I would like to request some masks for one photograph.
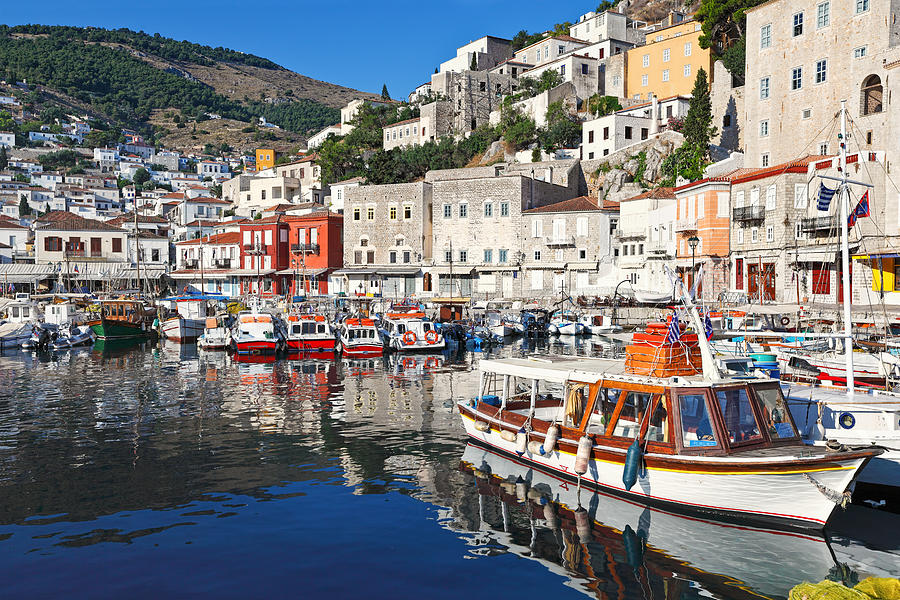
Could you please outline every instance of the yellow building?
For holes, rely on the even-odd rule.
[[[274,149],[256,149],[256,170],[259,171],[275,167],[276,153]]]
[[[625,97],[645,101],[650,99],[650,93],[660,98],[691,94],[698,69],[704,68],[710,81],[712,76],[712,57],[710,49],[700,48],[701,23],[689,20],[661,28],[646,34],[646,45],[629,49],[626,53],[626,78]]]

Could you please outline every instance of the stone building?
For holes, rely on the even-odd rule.
[[[578,17],[578,22],[570,27],[569,32],[572,37],[594,44],[605,41],[613,41],[630,46],[639,45],[644,43],[645,34],[641,29],[646,23],[628,18],[625,14],[613,11],[606,11],[599,13],[592,11]]]
[[[614,236],[616,244],[613,250],[619,272],[619,279],[630,281],[633,289],[656,292],[668,289],[672,284],[663,267],[671,266],[676,254],[676,245],[674,232],[677,202],[672,188],[660,187],[621,201],[619,207],[619,224]]]
[[[385,150],[412,145],[422,145],[428,142],[434,142],[442,137],[453,133],[454,121],[453,103],[446,101],[435,101],[420,107],[420,116],[416,118],[394,123],[384,128],[384,139],[383,146]]]
[[[427,177],[433,181],[434,215],[433,237],[434,261],[426,276],[430,278],[431,288],[439,295],[469,296],[483,294],[488,297],[499,294],[505,297],[521,297],[527,293],[523,283],[525,269],[523,215],[524,211],[558,202],[573,197],[568,182],[577,189],[576,168],[560,168],[556,174],[549,168],[523,169],[510,169],[503,165],[476,169],[430,172]]]
[[[553,60],[545,62],[526,72],[523,76],[535,79],[539,79],[544,71],[553,70],[558,72],[564,82],[571,82],[575,88],[577,99],[585,100],[598,92],[600,76],[599,69],[599,60],[589,56],[577,53],[569,53]]]
[[[738,151],[744,148],[744,131],[742,119],[745,112],[744,97],[744,83],[743,78],[734,77],[724,66],[722,61],[716,61],[713,66],[713,74],[710,92],[710,97],[713,119],[712,124],[717,127],[716,136],[712,138],[711,143],[729,151]]]
[[[421,266],[430,262],[432,255],[432,184],[424,182],[378,185],[362,185],[346,189],[344,204],[344,236],[343,249],[344,267],[331,275],[329,283],[331,293],[343,292],[352,295],[396,295],[403,296],[425,292]]]
[[[498,109],[503,97],[513,92],[515,88],[515,81],[511,75],[495,73],[487,70],[481,71],[463,70],[465,71],[445,71],[432,75],[432,92],[450,100],[451,122],[454,133],[463,134],[474,130],[479,126],[488,123],[492,111]]]
[[[574,296],[586,295],[596,296],[613,289],[618,281],[612,247],[612,232],[617,228],[619,209],[618,202],[600,202],[596,198],[578,197],[523,212],[523,264],[528,271],[523,286],[525,296],[549,298],[564,292]]]
[[[480,71],[492,68],[504,60],[511,58],[511,40],[490,36],[485,36],[459,47],[455,57],[442,63],[439,68],[439,73],[462,72],[471,69],[474,58],[476,69]]]
[[[839,111],[841,100],[846,100],[854,125],[849,150],[886,150],[888,163],[896,160],[897,145],[890,118],[890,90],[885,88],[900,59],[897,46],[900,41],[900,23],[897,19],[898,5],[897,1],[773,0],[747,10],[746,33],[746,68],[744,133],[747,166],[764,167],[794,159],[805,154],[835,154],[838,150],[835,138],[829,135],[835,114]]]

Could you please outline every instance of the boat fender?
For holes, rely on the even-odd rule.
[[[533,454],[544,455],[543,446],[540,442],[536,441],[529,441],[527,450],[530,454],[535,455]]]
[[[501,430],[500,434],[502,439],[508,442],[515,442],[517,438],[517,434],[515,432],[507,430]]]
[[[626,490],[630,490],[637,481],[641,469],[642,457],[642,453],[639,442],[636,438],[626,452],[623,474],[623,483]]]
[[[593,445],[593,439],[589,436],[585,435],[580,438],[577,449],[574,467],[574,472],[579,475],[584,475],[587,471]]]
[[[807,434],[808,438],[812,441],[819,441],[824,440],[825,436],[825,429],[822,423],[821,419],[818,419],[815,424],[812,424],[809,428]]]
[[[646,541],[645,533],[639,532],[635,532],[630,525],[626,525],[622,535],[626,558],[629,564],[633,569],[637,570],[643,563]]]
[[[526,452],[528,441],[528,434],[523,426],[516,434],[516,453],[520,456]]]
[[[559,437],[559,429],[555,424],[551,424],[548,428],[543,444],[541,454],[549,454],[553,452],[557,441]]]
[[[556,513],[554,503],[548,503],[544,505],[543,511],[544,519],[548,528],[554,530],[558,528],[558,518]]]
[[[587,543],[591,541],[591,523],[588,511],[584,507],[580,506],[574,511],[574,517],[576,526],[576,530],[580,541],[583,543]]]
[[[526,501],[527,497],[528,486],[526,482],[519,476],[515,484],[515,491],[518,502],[523,503]]]
[[[474,426],[477,431],[483,432],[487,432],[490,430],[490,426],[487,422],[476,420]]]

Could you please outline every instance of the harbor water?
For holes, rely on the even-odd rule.
[[[221,598],[460,598],[580,598],[785,598],[795,584],[829,578],[850,583],[872,575],[900,577],[899,516],[857,505],[840,512],[825,536],[767,531],[689,518],[580,489],[468,444],[454,402],[475,395],[481,353],[393,356],[363,361],[279,359],[241,361],[226,354],[166,343],[110,346],[99,343],[92,347],[49,354],[17,351],[0,355],[0,566],[4,598],[216,597]],[[611,348],[595,339],[550,348],[555,352],[597,355]],[[535,349],[521,341],[497,351],[502,356],[518,355]]]

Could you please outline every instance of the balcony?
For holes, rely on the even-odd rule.
[[[319,254],[320,248],[318,244],[301,243],[303,244],[291,244],[291,253],[302,253]]]
[[[183,261],[183,265],[185,269],[199,269],[200,264],[198,259],[187,259]]]
[[[575,240],[574,236],[563,236],[561,237],[547,238],[545,242],[548,247],[552,248],[575,247]]]
[[[673,255],[669,247],[669,243],[664,241],[655,241],[649,243],[646,247],[646,251],[650,258],[661,258]]]
[[[614,234],[614,238],[618,240],[635,240],[642,239],[646,238],[646,232],[643,230],[628,230],[616,229]]]
[[[213,262],[215,268],[222,269],[232,269],[232,263],[231,259],[215,259]]]
[[[758,206],[739,207],[733,209],[733,221],[739,222],[756,221],[763,220],[765,215],[764,207],[757,205]]]
[[[257,246],[253,244],[244,244],[243,249],[246,254],[256,255],[257,254],[267,254],[267,246]]]
[[[838,232],[837,225],[837,218],[834,216],[825,216],[821,217],[801,218],[800,226],[803,233],[820,233],[832,231],[836,234]]]
[[[697,219],[693,218],[688,218],[686,219],[678,219],[675,224],[675,232],[682,232],[697,231]]]

